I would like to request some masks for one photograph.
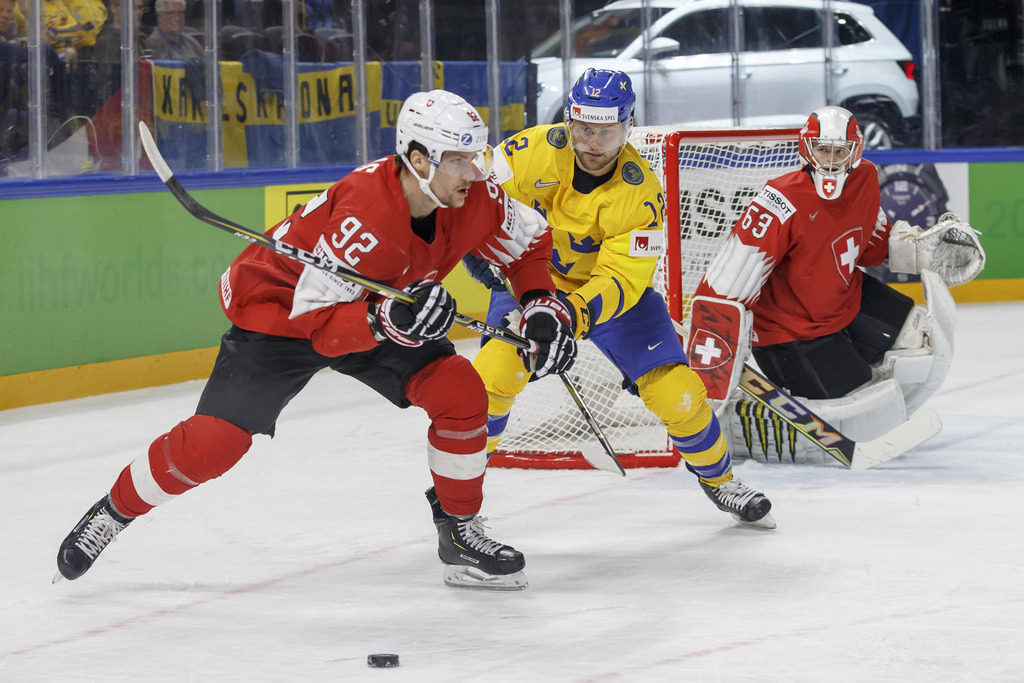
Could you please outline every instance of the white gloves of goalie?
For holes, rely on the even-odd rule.
[[[410,303],[404,303],[395,299],[387,299],[374,309],[370,310],[369,319],[370,327],[379,342],[387,338],[400,345],[410,347],[420,346],[423,342],[439,339],[447,335],[454,322],[457,310],[455,301],[439,281],[420,280],[406,287],[404,291],[415,300]]]
[[[896,222],[891,231],[889,241],[889,268],[891,272],[917,274],[924,270],[936,272],[948,287],[964,284],[974,279],[984,268],[986,256],[977,236],[978,232],[956,214],[950,212],[942,215],[937,223],[931,228],[925,231],[902,220]]]

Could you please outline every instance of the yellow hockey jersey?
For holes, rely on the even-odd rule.
[[[658,258],[663,253],[664,195],[660,184],[647,161],[628,143],[619,157],[613,177],[589,193],[582,193],[574,189],[575,155],[570,147],[564,126],[560,124],[530,128],[502,142],[495,161],[495,176],[509,195],[542,213],[552,227],[553,255],[549,267],[558,290],[578,293],[588,304],[596,325],[619,315],[633,306],[652,281]]]

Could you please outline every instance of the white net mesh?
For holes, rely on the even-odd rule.
[[[795,131],[734,130],[730,131],[681,131],[674,127],[635,128],[629,140],[650,163],[667,193],[666,229],[668,251],[683,256],[661,259],[655,285],[667,297],[674,319],[681,322],[688,312],[689,300],[705,270],[745,206],[767,180],[799,166]],[[530,384],[517,400],[498,451],[491,457],[491,466],[548,467],[587,467],[578,456],[583,448],[600,447],[560,380],[550,378]],[[671,466],[677,463],[663,426],[638,398],[623,389],[621,373],[592,343],[584,341],[570,375],[625,467]],[[663,163],[667,153],[672,163]]]

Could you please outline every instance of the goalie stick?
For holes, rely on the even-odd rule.
[[[745,362],[737,387],[806,437],[829,455],[848,468],[857,470],[866,469],[891,460],[924,442],[941,431],[941,422],[936,412],[931,409],[921,410],[905,422],[879,437],[868,442],[858,442],[844,435],[796,399],[789,395]],[[673,321],[681,340],[687,339],[688,331],[683,324]],[[726,419],[725,415],[720,415],[720,419]]]
[[[935,411],[931,409],[922,410],[903,423],[876,439],[865,442],[857,442],[845,436],[806,407],[777,387],[761,374],[745,364],[738,385],[741,390],[776,414],[784,421],[803,434],[827,453],[848,468],[856,470],[869,468],[893,459],[929,439],[941,430],[941,423]]]
[[[316,255],[221,217],[202,205],[184,189],[160,153],[152,134],[144,122],[139,122],[140,140],[149,159],[161,180],[187,211],[199,220],[246,240],[318,269],[338,276],[370,291],[409,304],[416,300],[406,292],[376,281],[341,266],[325,257]],[[606,439],[600,439],[603,435],[578,392],[572,386],[570,394],[593,428],[605,450],[605,454],[583,451],[584,458],[596,469],[619,473],[625,477],[625,472]],[[527,351],[536,352],[536,344],[506,329],[494,326],[457,312],[455,319],[458,324],[477,333],[500,340]],[[569,380],[563,376],[567,389],[571,388]]]

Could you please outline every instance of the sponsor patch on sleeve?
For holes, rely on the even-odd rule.
[[[662,230],[633,230],[630,234],[630,241],[629,256],[634,257],[656,257],[661,255],[664,250],[664,235]]]
[[[797,211],[793,205],[783,194],[773,187],[766,185],[756,197],[752,201],[758,204],[778,218],[780,222],[785,222]]]

